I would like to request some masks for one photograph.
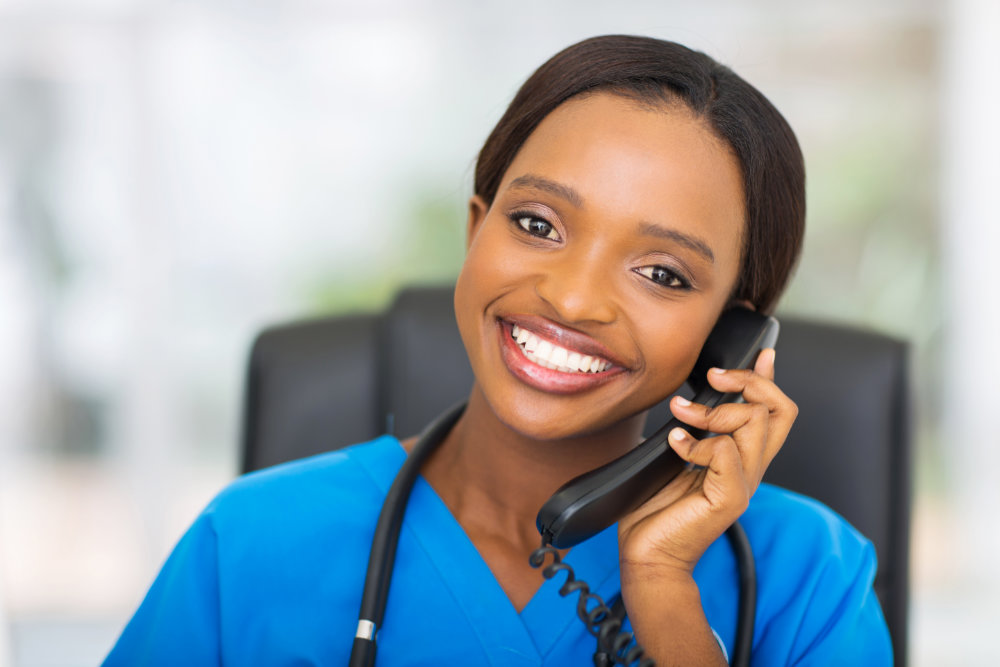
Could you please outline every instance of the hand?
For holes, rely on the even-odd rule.
[[[721,434],[699,441],[679,427],[670,433],[669,444],[683,459],[693,464],[642,506],[619,522],[619,543],[623,585],[627,579],[672,578],[678,581],[689,578],[702,554],[746,509],[768,466],[783,444],[797,414],[797,407],[774,383],[774,349],[761,351],[753,370],[730,370],[712,369],[708,374],[708,382],[714,389],[728,393],[741,393],[746,403],[725,403],[712,409],[674,396],[669,407],[676,417],[694,427]]]

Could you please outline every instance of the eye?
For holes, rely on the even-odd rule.
[[[636,272],[656,283],[663,286],[676,289],[689,289],[691,285],[686,279],[670,268],[658,265],[639,267]]]
[[[545,220],[534,215],[521,212],[511,214],[511,218],[519,227],[532,236],[557,241],[562,239],[552,224]]]

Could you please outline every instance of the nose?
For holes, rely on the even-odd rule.
[[[536,293],[553,308],[560,320],[568,323],[581,322],[610,323],[618,317],[614,294],[615,275],[606,258],[602,258],[599,250],[586,253],[554,253],[538,276],[535,288]]]

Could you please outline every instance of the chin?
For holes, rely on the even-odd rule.
[[[574,405],[574,401],[562,399],[553,405],[548,401],[529,401],[527,405],[512,405],[505,403],[491,407],[498,420],[513,432],[524,438],[541,442],[554,442],[602,435],[611,438],[628,436],[632,440],[642,432],[646,416],[645,410],[621,416],[606,414],[591,420],[581,418],[581,414],[590,408]]]

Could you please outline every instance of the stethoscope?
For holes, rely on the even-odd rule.
[[[357,629],[353,642],[349,667],[373,667],[376,653],[376,634],[383,621],[394,564],[397,544],[410,494],[423,464],[444,440],[464,411],[465,402],[451,408],[428,425],[407,457],[391,485],[381,509],[374,533],[364,585]],[[756,601],[756,570],[753,555],[745,532],[737,521],[725,533],[735,553],[739,574],[739,595],[737,632],[731,664],[738,667],[748,667],[753,637]]]

